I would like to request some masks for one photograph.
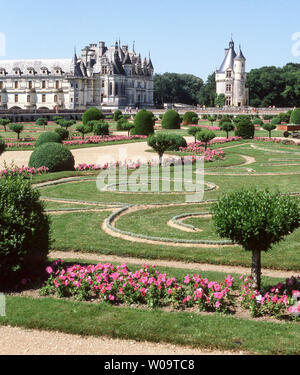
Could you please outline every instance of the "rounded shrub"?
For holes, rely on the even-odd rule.
[[[121,110],[117,110],[114,112],[113,119],[114,121],[118,121],[123,115]]]
[[[193,124],[198,124],[199,119],[197,114],[194,112],[190,111],[185,113],[183,119],[183,123],[184,125]]]
[[[295,109],[292,113],[290,118],[290,122],[291,124],[295,124],[299,125],[300,123],[300,108]]]
[[[264,122],[259,118],[254,118],[253,121],[253,125],[256,125],[263,126]]]
[[[142,135],[149,136],[149,135],[154,133],[154,126],[155,122],[153,119],[153,113],[149,111],[145,110],[140,110],[137,114],[134,119],[134,127],[131,132],[132,135]]]
[[[109,124],[99,121],[95,121],[97,122],[93,122],[93,130],[94,134],[98,136],[102,136],[109,135]]]
[[[123,124],[127,122],[127,119],[126,118],[122,116],[122,117],[119,118],[117,122],[117,126],[116,127],[117,131],[122,131],[123,129]]]
[[[89,108],[86,112],[85,111],[82,117],[82,121],[85,126],[89,121],[98,120],[102,120],[104,119],[104,115],[103,114],[99,109],[92,107],[93,108]]]
[[[57,128],[56,127],[55,132],[58,134],[62,141],[65,140],[67,140],[69,137],[69,133],[67,129],[60,127],[61,128]]]
[[[254,137],[255,131],[255,127],[249,118],[243,118],[239,120],[241,121],[236,122],[236,128],[235,135],[243,138],[244,139],[250,139]]]
[[[39,199],[40,196],[38,190],[32,188],[30,181],[21,176],[8,176],[0,179],[0,281],[0,285],[9,286],[11,282],[19,282],[21,277],[26,276],[32,277],[34,272],[38,272],[43,270],[46,263],[50,243],[49,236],[49,221],[48,216],[44,214],[44,208],[42,203]]]
[[[32,154],[29,161],[29,168],[38,168],[44,166],[49,168],[49,172],[70,171],[74,170],[75,161],[73,156],[71,152],[62,145],[58,143],[55,143],[45,143],[38,147]]]
[[[45,143],[52,143],[50,142],[58,143],[62,143],[62,139],[60,135],[56,132],[45,132],[40,135],[35,144],[36,147],[38,147]]]
[[[162,128],[167,129],[180,129],[181,120],[179,114],[174,110],[168,110],[164,115],[162,119]]]
[[[148,139],[148,145],[153,148],[154,152],[155,150],[159,156],[160,164],[162,163],[162,159],[163,155],[166,151],[178,151],[180,147],[185,147],[187,146],[186,142],[184,138],[178,135],[165,133],[163,132],[159,132],[159,133],[151,135]]]
[[[279,117],[274,117],[271,121],[272,124],[276,126],[281,124],[281,121]]]

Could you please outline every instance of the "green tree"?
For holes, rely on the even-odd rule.
[[[10,121],[9,119],[1,118],[0,121],[0,125],[4,127],[4,131],[6,132],[7,130],[7,126],[10,122]]]
[[[251,121],[250,118],[244,117],[245,118],[240,118],[239,121],[235,122],[236,126],[236,128],[235,135],[243,138],[244,139],[250,139],[254,137],[255,131],[255,127]]]
[[[208,121],[211,122],[211,125],[215,124],[213,123],[216,122],[217,118],[217,115],[208,115]]]
[[[210,107],[214,107],[215,105],[216,90],[216,86],[215,73],[212,73],[212,74],[208,76],[206,83],[200,88],[198,95],[198,103],[202,106]]]
[[[179,115],[177,111],[173,110],[170,110],[166,111],[162,119],[162,128],[167,129],[180,129],[181,120]]]
[[[300,108],[295,109],[293,112],[292,112],[290,120],[291,124],[295,124],[299,125],[300,123]]]
[[[174,134],[164,133],[161,132],[154,135],[151,135],[148,139],[148,145],[155,151],[156,151],[159,156],[159,164],[161,167],[164,153],[169,150],[174,150],[179,149],[180,146],[184,147],[185,145],[186,147],[186,142],[183,137]]]
[[[227,135],[227,140],[229,137],[229,133],[230,131],[234,131],[235,129],[234,124],[233,126],[232,122],[223,122],[220,126],[221,130],[225,131]]]
[[[200,130],[200,128],[196,126],[190,126],[188,129],[188,134],[194,137],[196,139],[194,140],[196,144],[197,140],[196,135]]]
[[[224,107],[226,102],[226,98],[224,94],[216,94],[215,102],[215,106],[220,108]]]
[[[213,131],[204,129],[205,130],[200,130],[200,131],[196,133],[196,137],[199,141],[204,143],[205,145],[205,149],[206,151],[208,147],[208,143],[216,137],[216,135]]]
[[[10,124],[9,127],[9,129],[17,134],[17,139],[20,140],[20,135],[23,130],[24,130],[24,126],[20,124]]]
[[[272,123],[266,123],[263,125],[263,129],[267,131],[268,131],[269,135],[269,138],[271,138],[271,134],[272,130],[276,129],[277,127],[278,126]]]
[[[83,139],[85,138],[85,135],[91,132],[91,130],[90,126],[81,124],[76,127],[76,131],[80,133],[81,134]]]
[[[36,120],[36,124],[40,126],[43,126],[44,132],[45,130],[45,128],[48,124],[48,120],[45,118],[39,118]]]
[[[252,251],[252,269],[251,271],[254,282],[252,287],[260,291],[261,285],[261,252],[269,250],[272,246],[280,241],[300,226],[300,212],[298,207],[298,203],[294,198],[287,196],[283,196],[280,192],[272,193],[268,190],[261,190],[253,189],[251,190],[241,190],[224,195],[213,207],[213,219],[216,231],[221,238],[228,238],[240,245],[247,251]]]
[[[118,121],[123,115],[121,110],[116,110],[113,115],[113,117],[114,121]]]
[[[86,111],[84,113],[82,117],[82,121],[85,126],[89,121],[98,120],[104,120],[104,116],[102,112],[98,109],[93,107],[91,108],[90,108]]]
[[[135,127],[133,123],[127,122],[123,122],[122,125],[122,130],[127,131],[128,133],[128,138],[130,135],[130,133],[133,128],[134,130],[134,126]]]
[[[149,136],[149,135],[154,133],[154,129],[155,119],[152,112],[143,109],[143,110],[139,111],[135,117],[134,120],[134,127],[132,130],[132,135],[144,135]]]

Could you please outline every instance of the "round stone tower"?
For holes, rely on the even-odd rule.
[[[245,69],[246,59],[243,54],[240,46],[238,52],[234,60],[234,86],[233,105],[239,107],[244,106],[247,104],[246,85],[246,74]]]

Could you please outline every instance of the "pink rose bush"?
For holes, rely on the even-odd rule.
[[[198,125],[192,124],[188,126],[193,127],[197,127],[200,129],[198,130],[204,129],[214,131],[219,131],[221,130],[220,127],[216,126],[212,126]]]
[[[10,168],[6,169],[0,171],[0,178],[7,176],[11,176],[22,175],[26,177],[29,177],[33,175],[38,175],[45,174],[49,172],[49,170],[47,167],[33,168],[26,167],[22,166],[21,168],[16,167],[9,169]]]
[[[299,312],[300,306],[300,302],[297,302],[296,297],[300,295],[300,276],[296,277],[292,277],[286,280],[285,284],[280,283],[265,290],[260,292],[256,290],[251,289],[252,281],[251,277],[240,276],[243,283],[241,289],[241,294],[240,298],[241,302],[241,306],[245,309],[250,311],[253,317],[269,315],[279,318],[289,314]]]
[[[232,291],[234,279],[229,276],[222,283],[214,282],[210,282],[199,275],[187,275],[182,283],[178,282],[175,277],[170,277],[165,273],[161,273],[154,267],[144,265],[141,269],[134,272],[130,271],[125,263],[120,266],[115,266],[110,263],[84,266],[76,265],[67,268],[61,260],[46,268],[49,277],[41,291],[41,295],[55,295],[59,297],[73,297],[79,300],[86,300],[95,299],[112,304],[143,305],[150,307],[171,305],[177,308],[181,308],[197,306],[202,311],[227,312],[232,303]]]
[[[29,148],[34,147],[34,143],[30,142],[23,142],[19,143],[15,142],[17,143],[8,143],[6,144],[7,148],[27,148],[27,147]]]
[[[208,148],[206,151],[204,147],[202,142],[198,142],[196,143],[191,143],[186,147],[182,147],[180,148],[180,152],[190,152],[195,154],[199,154],[203,156],[205,162],[212,162],[216,160],[224,160],[225,158],[225,154],[223,150],[221,149],[217,149],[213,150]]]

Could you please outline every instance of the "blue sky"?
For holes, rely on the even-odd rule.
[[[300,31],[300,0],[153,0],[149,1],[141,0],[126,1],[122,0],[87,0],[53,0],[49,2],[38,0],[20,0],[12,1],[2,0],[0,31],[6,35],[6,56],[0,59],[51,58],[72,58],[74,45],[79,50],[89,43],[98,43],[101,39],[111,46],[120,37],[122,43],[131,45],[135,39],[136,50],[144,56],[150,52],[157,73],[173,72],[194,74],[204,79],[220,65],[232,32],[236,47],[241,43],[243,52],[247,60],[247,70],[268,65],[282,66],[290,61],[300,63],[300,56],[293,56],[291,50],[294,43],[291,39],[293,34]]]

